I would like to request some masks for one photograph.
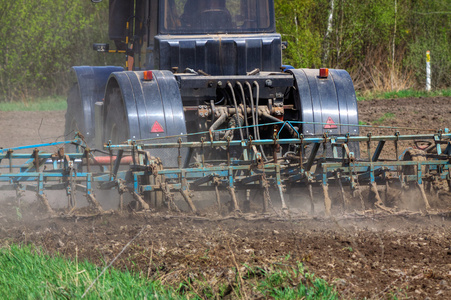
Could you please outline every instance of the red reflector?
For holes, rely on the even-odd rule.
[[[153,79],[153,75],[152,71],[144,71],[144,80],[147,81],[151,81]]]
[[[338,128],[337,124],[336,126],[335,123],[331,117],[329,117],[326,122],[326,126],[325,124],[324,129],[334,129]]]
[[[329,69],[327,68],[320,68],[319,71],[319,77],[322,78],[327,78],[329,74]]]
[[[156,120],[151,129],[151,133],[164,133],[164,130],[162,126],[161,126]]]

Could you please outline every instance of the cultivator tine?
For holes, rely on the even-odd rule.
[[[140,207],[144,210],[150,210],[150,208],[149,206],[143,199],[140,195],[133,191],[131,193],[133,197],[134,200],[142,206]]]
[[[197,213],[197,210],[192,200],[192,194],[189,188],[189,186],[185,177],[185,175],[183,171],[182,174],[181,187],[179,191],[184,199],[186,201],[190,208],[193,213]]]
[[[101,213],[105,212],[98,201],[96,199],[93,194],[87,194],[86,196],[88,203]]]
[[[276,165],[276,181],[282,206],[282,211],[284,212],[288,211],[288,208],[285,201],[283,193],[284,191],[284,187],[282,184],[281,178],[280,175],[280,165]]]
[[[424,185],[422,181],[422,183],[418,183],[417,181],[417,185],[420,191],[423,201],[425,205],[425,208],[428,212],[431,209],[427,196],[424,189]]]
[[[279,191],[279,195],[281,199],[282,207],[282,211],[284,212],[288,211],[288,208],[285,201],[283,193],[283,189],[284,189],[282,185],[277,185]]]
[[[220,182],[218,177],[214,177],[213,180],[214,185],[215,189],[216,202],[218,206],[218,212],[220,213],[222,209],[221,204],[219,191],[219,187],[218,187]]]
[[[123,193],[119,193],[119,203],[118,208],[120,212],[123,212],[124,210],[124,200]]]
[[[325,214],[326,216],[330,216],[331,214],[331,200],[329,196],[328,188],[328,184],[327,183],[322,185],[323,189],[324,198]]]
[[[24,196],[24,192],[25,194],[24,190],[21,189],[19,184],[17,184],[16,187],[16,194],[17,204],[19,208],[21,205],[22,199]]]
[[[365,205],[364,200],[360,187],[360,185],[357,185],[355,191],[354,189],[354,193],[356,193],[360,200],[361,208],[363,213],[365,213]]]
[[[171,186],[165,183],[161,183],[160,186],[161,191],[162,191],[168,207],[168,210],[171,211],[173,209],[178,212],[180,212],[180,211],[174,202],[174,195],[175,194],[171,193],[170,187]]]
[[[373,193],[375,197],[376,201],[375,205],[379,207],[382,206],[384,206],[382,199],[381,199],[377,188],[377,184],[375,182],[371,182],[370,185],[370,189]]]
[[[385,206],[380,196],[377,188],[377,184],[374,182],[373,181],[370,185],[370,189],[372,193],[373,192],[374,195],[376,200],[375,205],[378,208],[390,213],[391,214],[393,213],[392,210],[391,210]]]
[[[124,196],[123,196],[126,191],[126,189],[123,180],[117,180],[117,188],[119,196],[119,201],[118,208],[122,213],[124,210]]]
[[[251,207],[250,198],[250,191],[251,190],[247,189],[245,191],[245,198],[243,202],[243,211],[247,213],[250,212]]]
[[[345,194],[343,186],[341,179],[340,172],[336,172],[335,176],[337,181],[339,185],[340,190],[340,194],[342,199],[343,210],[345,211],[348,209],[349,203],[349,202]]]
[[[311,213],[314,214],[315,210],[314,205],[313,188],[311,183],[309,181],[308,188],[309,192],[309,196],[311,207]]]
[[[180,192],[182,196],[189,206],[191,210],[193,213],[197,213],[197,210],[192,200],[190,191],[186,189],[180,189]]]
[[[269,190],[269,184],[266,178],[266,174],[264,172],[261,177],[261,182],[263,189],[262,194],[263,192],[263,213],[267,213],[268,211],[270,201],[271,202]]]
[[[48,201],[48,199],[46,195],[44,194],[39,194],[38,192],[37,196],[40,201],[44,206],[48,213],[52,215],[56,213],[54,211],[51,207]]]
[[[70,182],[67,188],[68,200],[67,208],[70,209],[75,207],[76,205],[76,192],[75,185],[74,181],[72,177],[70,177]]]
[[[235,189],[233,186],[232,186],[227,187],[227,188],[231,197],[232,202],[233,206],[235,212],[240,212],[240,209],[237,201]]]

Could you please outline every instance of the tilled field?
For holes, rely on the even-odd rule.
[[[42,247],[51,253],[58,252],[72,258],[87,259],[103,266],[117,256],[132,239],[136,238],[112,264],[117,268],[142,271],[150,277],[157,277],[168,283],[179,282],[185,278],[202,278],[214,288],[226,283],[234,285],[236,278],[233,268],[238,266],[242,275],[247,273],[243,265],[265,268],[290,265],[302,262],[309,271],[335,285],[341,296],[346,299],[356,298],[389,299],[394,295],[399,298],[422,299],[451,299],[451,215],[432,216],[406,213],[394,217],[371,212],[364,217],[358,214],[338,215],[324,220],[321,214],[313,216],[305,214],[301,211],[295,216],[282,219],[278,217],[267,218],[256,215],[248,215],[244,217],[211,215],[210,219],[179,214],[116,214],[93,218],[45,219],[33,210],[34,203],[22,208],[22,216],[16,212],[14,199],[3,196],[0,201],[0,244],[5,245],[12,243],[33,243]],[[379,125],[431,129],[449,127],[448,121],[451,115],[451,98],[405,99],[368,101],[359,103],[360,121],[373,124],[376,120]],[[54,141],[62,136],[65,112],[0,112],[1,142],[2,147]],[[361,134],[393,134],[396,129],[361,129]],[[442,205],[451,209],[451,196],[441,196]],[[420,130],[399,130],[402,134],[420,132]],[[293,206],[299,199],[292,196],[290,200]],[[252,280],[244,276],[243,281]],[[259,295],[248,294],[255,298]]]

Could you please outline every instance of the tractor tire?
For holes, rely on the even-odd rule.
[[[129,139],[130,139],[130,135],[128,125],[128,119],[126,111],[124,105],[125,105],[119,88],[114,88],[109,96],[109,104],[105,113],[104,133],[104,142],[109,142],[110,140],[112,144],[119,144]]]
[[[86,125],[84,121],[88,116],[85,116],[85,112],[83,108],[83,103],[80,96],[79,88],[78,84],[74,84],[71,88],[68,95],[67,102],[67,109],[65,117],[65,133],[64,131],[65,140],[71,140],[75,138],[76,132],[79,132],[82,136],[86,137],[89,132],[93,132],[93,128],[86,128]],[[76,151],[76,146],[69,143],[66,147],[66,152],[72,153]],[[90,143],[90,140],[86,140],[85,139],[86,143]]]

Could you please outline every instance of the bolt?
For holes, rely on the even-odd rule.
[[[268,79],[267,79],[265,83],[266,86],[268,87],[272,87],[273,83],[272,80]]]

